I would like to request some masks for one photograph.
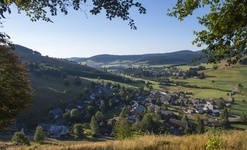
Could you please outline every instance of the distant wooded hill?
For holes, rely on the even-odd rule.
[[[97,55],[92,57],[86,58],[81,58],[77,57],[67,58],[69,60],[75,61],[80,63],[81,62],[93,61],[97,63],[109,63],[117,61],[130,61],[134,63],[137,62],[147,62],[148,64],[152,64],[156,65],[161,64],[188,64],[192,62],[192,61],[195,57],[199,57],[202,55],[201,51],[194,51],[186,50],[183,50],[179,51],[168,53],[147,54],[137,55],[107,55],[109,54]]]
[[[63,72],[67,74],[68,75],[85,77],[89,78],[93,78],[97,79],[98,78],[116,81],[121,82],[128,82],[126,78],[119,76],[113,74],[108,72],[104,72],[86,65],[81,65],[74,61],[65,59],[56,58],[52,58],[47,56],[43,56],[38,52],[20,45],[15,45],[15,49],[14,52],[15,52],[20,56],[23,61],[27,61],[37,63],[42,63],[48,66],[53,66],[57,68],[59,68],[62,74]]]

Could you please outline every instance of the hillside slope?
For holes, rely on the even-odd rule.
[[[14,52],[18,54],[23,62],[27,65],[29,72],[30,81],[33,87],[34,91],[33,104],[25,114],[20,116],[18,121],[26,123],[30,128],[34,128],[38,123],[45,122],[48,118],[49,111],[55,108],[61,107],[74,100],[83,92],[85,88],[89,86],[91,82],[90,79],[105,79],[128,83],[129,82],[133,82],[129,79],[122,77],[109,73],[101,71],[91,67],[85,65],[81,65],[74,62],[62,59],[54,58],[43,56],[38,52],[25,47],[16,44]],[[86,78],[80,78],[82,85],[74,85],[76,75],[77,76]],[[67,80],[70,84],[66,86],[64,83],[64,78],[62,78],[62,74],[67,74]],[[53,74],[52,71],[57,71]],[[89,80],[84,79],[89,77]],[[41,70],[46,69],[48,70]]]

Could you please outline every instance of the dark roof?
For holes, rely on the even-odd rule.
[[[188,127],[188,123],[185,121],[178,120],[176,119],[172,119],[172,118],[169,120],[171,124],[181,127],[186,128]]]
[[[52,110],[48,113],[52,113],[54,115],[59,115],[63,114],[63,113],[62,109],[58,108]]]

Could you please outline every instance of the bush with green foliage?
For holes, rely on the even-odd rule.
[[[83,125],[81,124],[75,124],[73,127],[73,133],[78,137],[82,137],[84,134]]]
[[[36,129],[34,136],[34,141],[39,142],[43,142],[45,139],[45,134],[42,127],[40,126],[39,125]]]
[[[70,120],[74,122],[80,122],[82,120],[82,116],[80,111],[77,109],[72,109],[70,112]]]
[[[127,119],[125,118],[119,117],[119,119],[116,123],[114,127],[114,136],[119,139],[125,139],[131,137],[131,127]]]
[[[97,136],[99,133],[99,127],[96,120],[94,116],[92,116],[90,124],[91,132],[91,133],[93,137]]]
[[[206,142],[205,147],[206,150],[216,150],[220,148],[223,142],[221,138],[220,137],[220,132],[218,131],[213,131],[213,132],[210,136],[208,141]]]
[[[19,144],[30,145],[30,142],[28,138],[25,134],[26,133],[19,132],[15,132],[15,133],[12,138],[11,140],[13,140],[11,141]]]
[[[99,111],[98,110],[95,114],[95,119],[98,121],[103,121],[105,117],[103,113]]]
[[[161,124],[160,123],[160,119],[161,119],[159,115],[155,113],[151,112],[150,113],[146,113],[143,117],[142,121],[141,122],[141,130],[144,131],[148,131],[150,132],[155,129],[159,129]]]
[[[247,122],[247,117],[245,113],[243,111],[240,116],[240,121],[243,122]]]

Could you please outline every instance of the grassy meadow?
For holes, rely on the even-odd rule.
[[[206,133],[200,135],[198,134],[182,136],[160,135],[148,135],[135,137],[128,139],[124,140],[102,139],[92,139],[92,141],[84,140],[70,141],[46,140],[43,144],[39,144],[34,142],[29,146],[16,146],[10,143],[5,143],[2,147],[10,150],[13,149],[35,149],[58,150],[116,150],[164,150],[162,149],[171,150],[198,150],[206,148],[206,144],[209,140],[212,134]],[[217,141],[213,143],[207,144],[211,146],[211,148],[222,150],[228,149],[235,150],[242,150],[247,149],[247,131],[228,131],[223,133],[222,133]],[[214,147],[219,146],[216,148]]]
[[[221,97],[227,100],[229,99],[228,93],[230,93],[226,91],[231,91],[237,88],[238,84],[242,84],[245,87],[247,87],[247,66],[242,65],[226,66],[225,67],[225,63],[218,64],[218,67],[219,66],[217,70],[212,69],[214,65],[212,64],[202,64],[200,65],[205,66],[206,70],[200,71],[205,73],[206,78],[204,79],[200,79],[190,78],[185,80],[177,79],[170,79],[176,82],[183,82],[187,84],[185,85],[195,85],[200,88],[192,88],[181,86],[165,86],[165,87],[168,91],[175,92],[181,91],[186,92],[191,92],[195,95],[192,96],[196,98],[208,99],[219,98]],[[243,111],[246,115],[247,113],[247,94],[237,94],[233,96],[235,100],[235,105],[234,103],[231,107],[231,111],[236,114],[241,114]],[[158,82],[151,81],[145,79],[141,79],[148,83],[148,81],[152,84],[153,88],[157,90],[162,90],[160,87]],[[181,65],[183,66],[178,66],[176,67],[180,68],[184,70],[188,70],[191,67],[199,67],[197,66]],[[130,78],[134,80],[139,80],[138,78],[128,77],[130,76],[124,76]],[[204,86],[207,89],[203,89]]]
[[[247,78],[246,80],[247,74],[247,66],[237,65],[238,66],[223,67],[219,67],[219,69],[215,70],[211,69],[207,69],[203,71],[206,77],[205,79],[197,79],[191,78],[184,80],[180,80],[178,79],[173,81],[182,82],[184,82],[189,85],[195,85],[199,87],[205,87],[210,88],[212,87],[214,89],[197,89],[178,86],[173,86],[167,87],[169,90],[174,91],[179,91],[183,90],[187,92],[191,91],[194,93],[195,97],[202,98],[206,98],[221,97],[225,98],[229,97],[225,94],[227,94],[226,90],[230,90],[231,91],[237,88],[238,84],[242,84],[245,87],[247,87]],[[235,95],[234,97],[239,100],[243,99],[247,99],[247,96],[243,95]],[[206,68],[210,68],[210,66],[206,66]],[[189,67],[187,66],[181,66],[184,67]]]
[[[229,66],[225,66],[225,64],[219,64],[219,68],[216,70],[212,69],[213,65],[209,65],[203,64],[206,68],[207,69],[203,71],[206,77],[205,79],[197,79],[191,78],[184,80],[173,80],[179,82],[184,82],[188,85],[195,85],[199,87],[213,88],[213,89],[191,88],[179,86],[170,86],[166,87],[168,90],[173,92],[178,91],[191,92],[195,95],[193,96],[197,98],[209,99],[222,97],[227,100],[229,99],[229,96],[227,95],[227,91],[231,91],[235,89],[237,89],[238,84],[242,84],[245,87],[247,87],[247,66],[241,65]],[[247,94],[237,94],[232,96],[235,98],[235,102],[231,107],[231,112],[235,113],[236,114],[241,114],[243,111],[246,115],[247,113]],[[185,69],[189,69],[189,66],[181,66],[181,68]]]
[[[74,76],[68,76],[67,78],[71,85],[67,86],[66,87],[63,83],[63,79],[61,78],[49,76],[47,77],[39,77],[34,75],[30,77],[32,82],[34,92],[33,93],[33,103],[30,107],[26,114],[25,112],[23,119],[22,116],[21,119],[25,122],[26,119],[28,119],[28,122],[34,126],[36,126],[36,124],[41,122],[47,119],[46,116],[48,117],[48,114],[50,110],[58,107],[74,100],[76,96],[83,92],[85,87],[89,85],[91,81],[86,80],[81,78],[82,84],[83,85],[79,86],[74,85]]]

